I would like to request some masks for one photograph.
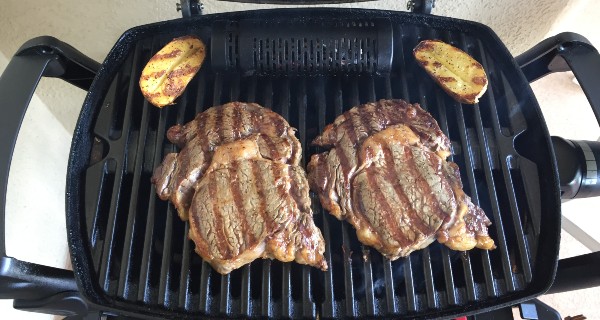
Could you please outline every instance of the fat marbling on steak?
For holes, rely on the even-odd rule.
[[[382,100],[355,107],[335,119],[313,143],[318,146],[331,147],[329,151],[313,155],[308,166],[310,186],[318,193],[323,207],[339,219],[348,221],[356,228],[358,238],[362,243],[374,247],[387,257],[393,260],[425,247],[436,239],[453,250],[469,250],[475,247],[489,250],[495,248],[493,240],[489,237],[487,228],[491,223],[481,208],[477,207],[463,191],[458,166],[445,160],[451,153],[449,140],[442,132],[434,118],[417,104],[410,104],[402,100]]]
[[[308,182],[304,170],[298,165],[302,150],[299,142],[294,135],[295,131],[281,116],[256,104],[233,102],[221,106],[210,108],[185,125],[175,125],[168,130],[167,136],[170,141],[182,148],[180,152],[168,154],[153,174],[152,181],[155,185],[157,194],[164,200],[170,199],[177,209],[182,220],[190,220],[190,238],[196,244],[196,252],[218,272],[226,274],[258,258],[271,258],[286,262],[293,261],[326,270],[327,264],[323,256],[325,245],[320,231],[314,224],[310,203]]]
[[[156,187],[159,197],[164,200],[169,199],[177,209],[180,217],[185,221],[188,217],[188,210],[193,194],[193,187],[199,180],[210,163],[216,147],[223,144],[246,138],[255,140],[258,144],[263,157],[279,162],[295,165],[299,163],[301,155],[301,144],[295,136],[295,129],[289,126],[286,120],[278,114],[255,103],[232,102],[221,106],[212,107],[197,115],[195,119],[183,125],[176,125],[170,128],[167,133],[167,139],[181,148],[180,153],[170,153],[166,155],[161,165],[155,169],[152,178],[152,182]]]

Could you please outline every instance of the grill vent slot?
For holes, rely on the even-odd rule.
[[[274,20],[269,21],[247,20],[236,23],[225,21],[217,21],[213,26],[213,36],[211,42],[212,67],[218,70],[233,71],[241,71],[245,74],[313,74],[336,73],[357,73],[378,74],[390,72],[393,52],[393,35],[391,23],[388,19],[380,18],[371,20],[309,20],[295,21]]]

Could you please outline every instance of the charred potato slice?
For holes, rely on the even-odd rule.
[[[151,103],[157,107],[161,107],[172,104],[175,99],[181,95],[188,84],[200,68],[206,55],[204,43],[198,38],[191,36],[183,36],[185,37],[175,38],[153,56],[146,65],[142,72],[139,84],[144,97]]]
[[[487,76],[481,64],[463,51],[439,40],[424,40],[417,45],[413,51],[415,57],[418,62],[433,79],[450,95],[459,102],[469,104],[477,103],[479,99],[485,92],[487,88],[488,82]]]

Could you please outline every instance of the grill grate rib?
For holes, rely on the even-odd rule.
[[[507,191],[509,203],[513,219],[513,226],[517,235],[524,234],[523,227],[521,224],[521,215],[518,206],[510,170],[508,166],[509,157],[500,162],[503,175],[504,185]],[[531,266],[529,263],[529,249],[524,237],[517,237],[516,238],[519,253],[520,265],[522,267],[526,282],[530,282],[532,277]],[[491,95],[490,102],[492,108],[491,117],[494,124],[493,128],[495,136],[506,141],[502,146],[508,145],[512,148],[512,137],[507,137],[501,132],[502,130],[495,101]],[[482,54],[482,61],[487,67],[487,62],[489,59],[486,54]],[[492,78],[498,82],[497,87],[504,89],[504,84],[495,77]],[[496,74],[494,65],[489,66],[490,73],[494,75]],[[479,44],[479,51],[484,52],[481,42]]]
[[[110,294],[114,295],[116,290],[114,284],[117,280],[110,276],[118,262],[114,260],[118,257],[118,253],[112,253],[116,247],[115,238],[124,232],[114,231],[120,225],[117,220],[123,213],[120,207],[120,202],[124,201],[121,196],[124,183],[123,179],[124,175],[125,148],[122,143],[120,148],[111,148],[110,152],[114,154],[116,165],[116,175],[114,180],[113,193],[111,198],[110,211],[107,224],[107,239],[104,244],[100,269],[100,285]],[[130,128],[131,115],[133,104],[135,85],[135,78],[130,76],[128,91],[126,97],[126,106],[115,106],[124,110],[123,123],[123,128]],[[138,68],[141,48],[138,44],[135,49],[131,64],[132,66],[131,74],[136,74]],[[128,138],[122,134],[117,138],[120,140]]]
[[[248,59],[239,47],[247,35],[236,21],[220,21],[227,32],[217,35],[225,40],[225,68],[213,73],[220,57],[208,56],[200,72],[174,106],[157,110],[144,101],[137,84],[144,62],[170,39],[181,34],[164,34],[138,42],[130,53],[106,94],[94,128],[99,144],[109,147],[103,159],[90,165],[86,173],[86,187],[94,191],[86,193],[87,225],[96,281],[106,296],[116,298],[125,306],[153,309],[169,315],[191,314],[195,315],[293,318],[383,316],[432,316],[442,309],[455,314],[478,302],[524,290],[533,280],[540,223],[535,221],[532,199],[519,195],[524,179],[531,180],[531,174],[522,174],[520,165],[536,168],[533,162],[524,162],[514,148],[514,137],[528,128],[520,106],[513,106],[523,94],[515,92],[513,76],[494,62],[496,57],[476,35],[455,30],[443,30],[411,23],[393,23],[393,59],[388,67],[391,73],[368,73],[328,74],[318,67],[316,74],[308,74],[310,67],[286,76],[281,72],[242,74],[229,72]],[[304,151],[302,166],[306,165],[311,155],[324,150],[309,144],[334,118],[355,105],[384,98],[399,98],[419,103],[434,115],[444,133],[450,137],[454,153],[450,160],[459,165],[466,193],[485,210],[493,223],[490,231],[499,248],[495,251],[454,252],[437,243],[394,262],[382,257],[376,250],[360,245],[350,224],[336,220],[320,207],[317,195],[311,194],[315,221],[326,239],[325,257],[331,269],[324,272],[309,267],[266,260],[258,260],[226,276],[218,274],[194,252],[194,244],[188,238],[188,225],[179,220],[172,205],[159,199],[148,179],[166,154],[178,151],[165,137],[166,130],[176,123],[185,123],[210,106],[236,100],[256,102],[281,114],[295,127]],[[490,86],[478,106],[464,106],[449,98],[412,60],[412,49],[420,39],[441,39],[465,50],[483,64],[490,77]],[[274,61],[289,68],[292,61],[319,62],[329,53],[320,45],[326,40],[307,39],[307,47],[300,50],[300,40],[271,39],[258,45],[268,47],[256,61],[262,69],[276,68],[263,63]],[[363,58],[373,62],[375,42],[345,42],[367,51]],[[196,31],[207,39],[211,24]],[[379,34],[376,38],[378,47],[383,39]]]

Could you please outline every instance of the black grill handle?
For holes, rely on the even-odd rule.
[[[258,4],[265,4],[288,5],[292,4],[295,5],[312,5],[327,4],[350,3],[373,1],[371,0],[221,0],[219,1],[238,2]],[[430,14],[432,10],[435,6],[435,0],[408,0],[407,5],[407,9],[412,12]],[[195,2],[199,0],[193,0]],[[183,3],[188,1],[182,1]]]
[[[600,91],[597,90],[600,85],[600,55],[595,47],[584,37],[576,33],[565,32],[544,40],[532,48],[518,56],[516,60],[529,82],[533,82],[549,74],[556,72],[563,72],[572,70],[590,103],[597,120],[600,124]]]
[[[26,42],[12,58],[0,78],[0,110],[1,114],[0,119],[0,299],[15,299],[14,307],[22,306],[24,310],[69,316],[74,314],[72,310],[77,310],[77,315],[88,309],[82,299],[74,299],[73,295],[78,295],[78,290],[72,271],[45,266],[19,260],[6,255],[5,236],[5,207],[9,170],[18,132],[32,96],[42,76],[59,78],[85,90],[89,88],[99,68],[100,64],[84,55],[69,45],[51,37],[39,37]],[[50,307],[42,301],[51,301]]]
[[[575,33],[562,33],[545,40],[519,56],[516,59],[527,79],[532,82],[551,73],[572,70],[587,98],[600,125],[600,65],[600,55],[594,46],[584,37]],[[600,142],[594,141],[579,141],[569,140],[558,137],[553,137],[554,150],[558,165],[562,199],[567,199],[600,196]]]
[[[371,1],[374,0],[220,0],[218,1],[231,2],[249,3],[256,4],[263,4],[286,5],[291,5],[289,4],[298,5],[317,5],[330,4],[351,3]]]
[[[600,122],[600,61],[600,54],[585,37],[575,33],[562,33],[541,42],[516,58],[516,59],[527,79],[532,82],[551,73],[572,70],[587,98],[600,125]],[[561,186],[561,195],[563,199],[569,199],[581,197],[600,196],[600,142],[592,141],[579,141],[569,140],[558,137],[551,137],[558,166]],[[553,284],[547,293],[556,293],[600,286],[600,252],[588,254],[560,260]]]

